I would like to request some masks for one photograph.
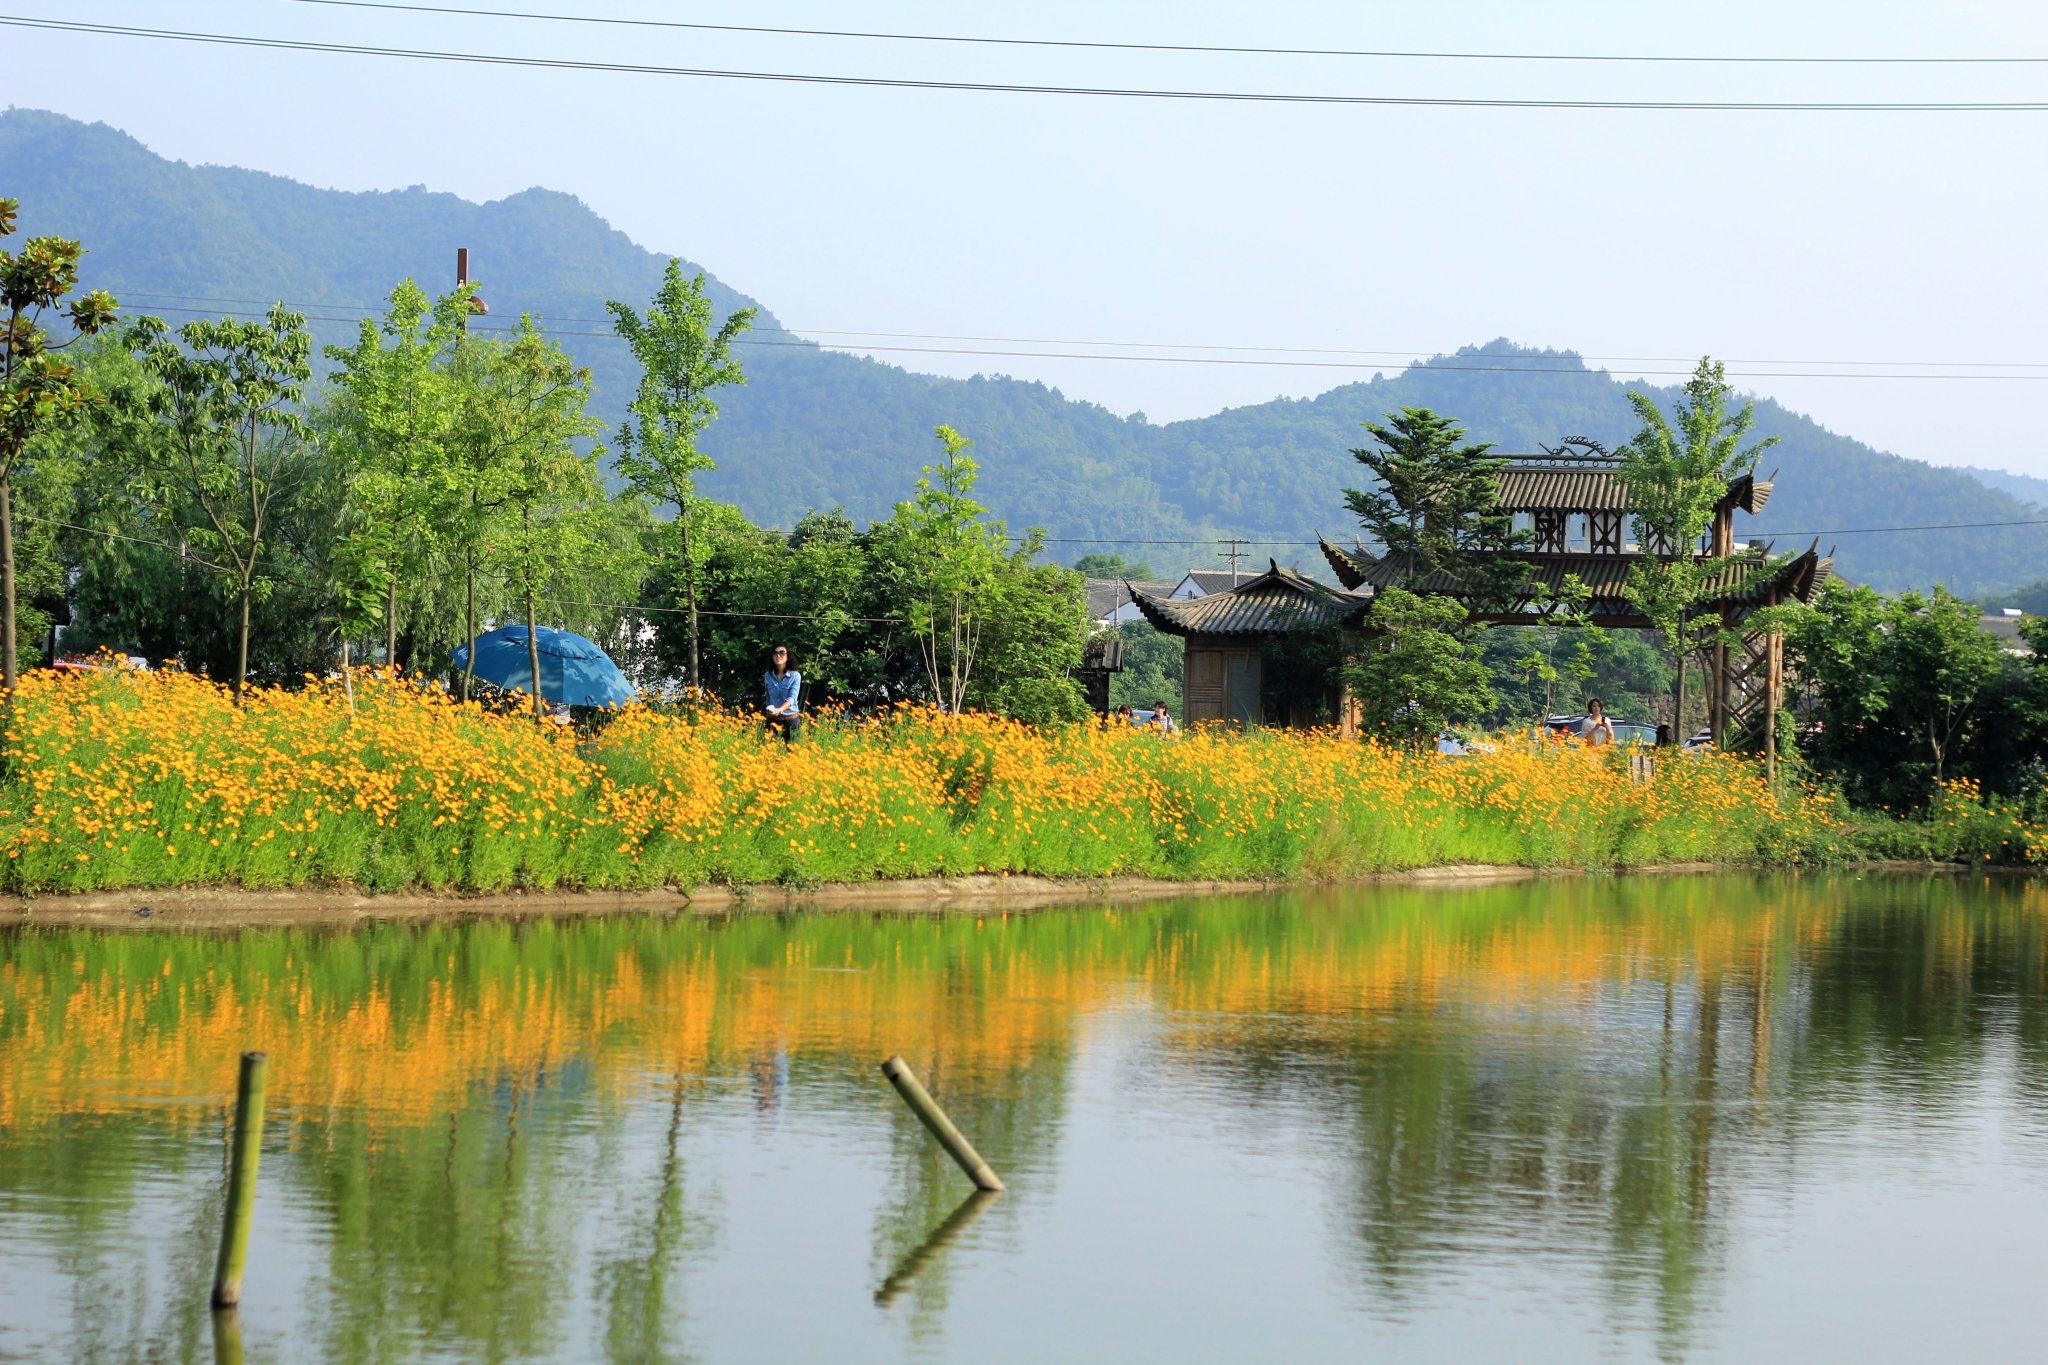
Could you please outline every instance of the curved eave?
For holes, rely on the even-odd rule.
[[[1361,549],[1355,552],[1346,550],[1319,536],[1319,545],[1325,559],[1346,590],[1355,591],[1367,583],[1370,566],[1377,563],[1377,559]]]
[[[1160,632],[1181,636],[1232,635],[1258,637],[1284,634],[1293,630],[1345,624],[1361,615],[1369,605],[1369,598],[1349,599],[1326,590],[1303,590],[1295,584],[1264,576],[1237,590],[1189,600],[1172,600],[1134,592],[1140,612]]]

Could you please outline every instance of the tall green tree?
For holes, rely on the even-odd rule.
[[[1425,408],[1403,408],[1383,425],[1363,423],[1377,446],[1350,450],[1354,458],[1377,477],[1376,488],[1343,490],[1347,507],[1358,517],[1367,535],[1401,563],[1411,586],[1440,574],[1446,584],[1479,610],[1513,605],[1527,596],[1529,573],[1517,555],[1532,543],[1532,533],[1514,529],[1512,514],[1496,508],[1498,481],[1507,461],[1491,454],[1491,442],[1468,442],[1456,421]]]
[[[1868,587],[1830,582],[1812,609],[1794,611],[1786,633],[1787,654],[1809,693],[1811,727],[1803,744],[1808,757],[1857,804],[1911,807],[1923,804],[1942,780],[1969,776],[1994,788],[2040,738],[2007,714],[2010,704],[2031,690],[2017,686],[2009,699],[2003,680],[2027,667],[2002,655],[1997,638],[1981,631],[1978,608],[1937,586],[1929,597],[1911,592],[1887,599]]]
[[[983,520],[986,509],[970,496],[978,477],[978,464],[965,452],[973,443],[947,424],[934,428],[943,452],[938,464],[925,466],[913,500],[897,504],[894,517],[871,530],[881,571],[900,617],[917,643],[931,697],[944,710],[956,714],[966,701],[996,584],[1008,540],[1004,526]]]
[[[607,302],[617,334],[626,340],[643,369],[642,381],[618,436],[614,468],[635,489],[656,503],[673,506],[679,542],[679,567],[687,605],[690,648],[688,682],[700,686],[698,601],[699,547],[693,544],[697,474],[717,466],[697,448],[697,438],[719,412],[711,394],[720,387],[746,382],[739,362],[731,354],[731,346],[751,325],[756,309],[737,309],[713,329],[714,308],[701,273],[686,282],[678,262],[672,258],[644,319],[624,302]]]
[[[579,451],[578,443],[601,434],[604,427],[585,412],[591,376],[539,332],[531,317],[525,317],[511,342],[500,350],[471,397],[467,421],[483,429],[474,435],[478,448],[493,451],[494,480],[505,515],[485,531],[485,551],[515,587],[527,625],[534,716],[544,718],[537,630],[539,599],[553,581],[620,556],[622,547],[606,534],[611,521],[598,467],[602,447]]]
[[[1450,722],[1488,713],[1496,704],[1487,669],[1457,633],[1467,614],[1459,602],[1444,596],[1419,596],[1399,588],[1388,588],[1375,597],[1369,619],[1370,631],[1355,662],[1343,673],[1370,727],[1404,745],[1426,749]]]
[[[383,577],[387,664],[397,667],[401,582],[427,572],[445,524],[459,499],[449,468],[449,441],[455,413],[448,365],[470,305],[468,286],[432,302],[409,278],[392,290],[382,319],[364,319],[354,347],[327,347],[326,356],[339,364],[332,379],[341,398],[334,433],[339,453],[355,467],[356,500],[361,514],[353,530],[350,562],[361,570],[374,563]]]
[[[1699,643],[1693,638],[1695,614],[1717,580],[1725,578],[1731,560],[1697,554],[1697,548],[1732,480],[1753,472],[1760,453],[1779,441],[1775,435],[1743,446],[1755,423],[1753,402],[1734,411],[1724,364],[1703,356],[1685,387],[1686,397],[1676,403],[1669,421],[1648,396],[1632,390],[1626,395],[1643,426],[1621,450],[1620,478],[1628,489],[1645,554],[1631,566],[1625,590],[1631,604],[1654,624],[1678,663],[1674,683],[1674,732],[1683,726],[1685,659]]]
[[[45,235],[28,240],[18,252],[0,249],[0,309],[5,315],[4,330],[0,330],[0,680],[11,697],[17,678],[17,604],[12,482],[32,440],[76,419],[98,394],[59,353],[71,342],[53,343],[42,323],[76,287],[82,244],[71,240]],[[63,306],[62,313],[78,337],[94,334],[114,322],[116,301],[104,291],[94,290]],[[19,202],[0,197],[0,238],[17,233]]]
[[[269,585],[260,575],[273,504],[306,472],[304,386],[311,374],[311,339],[303,316],[278,303],[258,322],[196,320],[172,333],[160,319],[144,316],[125,330],[124,342],[140,361],[145,383],[124,398],[145,420],[130,425],[127,446],[134,494],[144,502],[184,501],[199,511],[198,523],[185,532],[187,557],[230,584],[239,615],[235,693],[241,699],[248,675],[251,601]]]

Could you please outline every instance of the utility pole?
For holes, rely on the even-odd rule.
[[[1253,541],[1231,538],[1218,542],[1230,548],[1219,552],[1219,556],[1228,558],[1231,565],[1233,591],[1239,585],[1239,564],[1242,559],[1248,557],[1247,550],[1239,547],[1249,547]]]
[[[456,280],[458,291],[468,282],[469,250],[465,246],[457,249]],[[463,308],[458,319],[459,330],[466,334],[468,309]]]

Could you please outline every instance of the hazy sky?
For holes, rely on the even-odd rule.
[[[170,158],[248,166],[346,190],[425,185],[490,200],[535,184],[572,192],[644,245],[692,257],[819,339],[987,350],[1035,349],[1008,343],[888,340],[879,332],[1099,343],[1348,350],[1359,369],[878,352],[917,370],[1039,377],[1073,395],[1162,420],[1332,387],[1403,359],[1498,337],[1577,350],[1621,375],[1669,375],[1703,352],[1727,358],[1743,384],[1882,448],[1940,463],[1973,463],[2048,475],[2048,342],[2042,334],[2044,112],[1687,112],[1285,105],[903,90],[517,69],[217,47],[0,28],[10,102],[115,124]],[[1185,54],[732,34],[339,9],[283,0],[11,0],[6,13],[269,37],[757,71],[1014,83],[1360,95],[1740,101],[2048,101],[2048,65],[1696,65]],[[495,0],[495,8],[684,21],[1096,41],[1567,54],[2048,58],[2048,6],[2012,4],[1620,4],[1510,3],[841,5]],[[1272,351],[1172,353],[1230,359],[1303,360]]]

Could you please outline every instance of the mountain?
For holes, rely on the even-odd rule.
[[[1213,538],[1230,533],[1265,542],[1256,551],[1316,568],[1311,536],[1348,532],[1340,490],[1359,476],[1347,449],[1366,440],[1359,426],[1403,405],[1433,406],[1506,451],[1530,451],[1572,435],[1616,445],[1636,427],[1624,393],[1637,386],[1668,406],[1678,390],[1624,384],[1569,352],[1494,341],[1303,400],[1278,400],[1166,425],[1121,416],[1038,383],[1002,377],[938,378],[831,351],[789,333],[764,309],[745,355],[748,386],[725,394],[704,446],[721,464],[702,486],[765,524],[791,525],[806,509],[841,504],[859,521],[885,515],[936,451],[931,427],[948,422],[975,440],[984,501],[1015,526],[1046,526],[1062,559],[1116,548],[1170,569],[1213,564]],[[595,372],[597,412],[616,422],[638,376],[602,311],[607,298],[645,305],[667,258],[637,245],[572,196],[537,188],[481,205],[419,187],[389,192],[327,191],[261,172],[167,161],[121,131],[36,110],[0,112],[0,192],[22,200],[24,229],[84,240],[86,285],[113,290],[129,312],[156,312],[170,320],[257,310],[280,297],[310,314],[322,342],[342,343],[395,282],[409,275],[434,290],[452,281],[454,248],[466,245],[496,325],[533,311]],[[1999,593],[2042,579],[2048,528],[2027,526],[1869,534],[1866,528],[2028,520],[2043,481],[1946,469],[1881,452],[1761,399],[1758,431],[1782,438],[1763,466],[1782,470],[1768,513],[1740,532],[1838,544],[1842,572],[1888,590],[1945,581],[1964,594]],[[721,309],[760,305],[714,277],[710,287]]]
[[[1990,487],[2005,491],[2035,508],[2048,509],[2048,480],[2004,470],[1959,465],[1960,470]]]

